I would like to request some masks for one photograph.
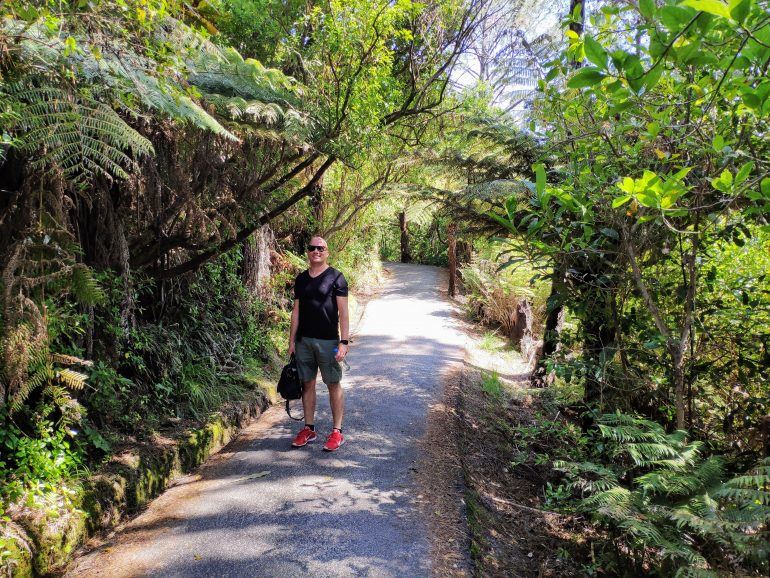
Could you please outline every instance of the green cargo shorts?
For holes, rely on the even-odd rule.
[[[322,376],[323,382],[328,385],[340,382],[342,377],[342,366],[336,361],[334,349],[338,347],[339,341],[335,339],[330,340],[307,337],[301,337],[295,347],[295,355],[300,379],[305,382],[315,379],[319,368]]]

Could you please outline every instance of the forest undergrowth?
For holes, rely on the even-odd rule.
[[[489,332],[477,327],[469,330],[469,353],[461,376],[456,410],[460,464],[465,484],[465,503],[474,576],[586,576],[591,564],[591,543],[597,534],[583,517],[553,511],[552,492],[560,477],[552,466],[554,457],[571,455],[572,444],[577,436],[574,427],[559,411],[558,404],[542,395],[543,390],[530,390],[527,369],[520,357],[506,341],[497,337],[490,339]]]

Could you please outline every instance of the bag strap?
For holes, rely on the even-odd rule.
[[[297,418],[292,416],[290,410],[290,400],[286,400],[285,403],[285,407],[287,414],[291,419],[296,421],[300,421],[304,420],[304,415],[301,417]]]

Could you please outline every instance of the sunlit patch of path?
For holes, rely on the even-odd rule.
[[[442,370],[463,359],[463,336],[452,317],[451,306],[439,291],[444,271],[433,267],[389,264],[390,279],[380,295],[368,304],[348,358],[351,368],[344,380],[346,395],[345,444],[337,453],[325,454],[319,442],[298,450],[289,448],[292,433],[298,426],[288,421],[279,406],[274,408],[196,474],[182,478],[140,516],[123,527],[101,547],[76,561],[70,576],[195,576],[323,577],[366,576],[425,576],[430,574],[428,529],[417,505],[414,475],[418,457],[417,443],[424,432],[428,406],[440,397]],[[319,410],[316,420],[321,440],[332,425],[324,386],[319,384]]]

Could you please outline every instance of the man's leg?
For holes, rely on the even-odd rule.
[[[337,383],[328,384],[330,403],[333,419],[333,428],[340,429],[341,431],[344,411],[344,395],[341,383],[337,382]]]
[[[314,425],[314,417],[316,406],[316,379],[304,382],[304,385],[302,397],[302,401],[304,413],[304,420],[306,425]]]

